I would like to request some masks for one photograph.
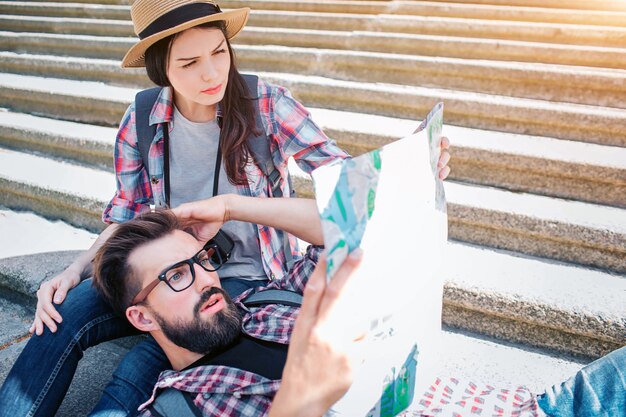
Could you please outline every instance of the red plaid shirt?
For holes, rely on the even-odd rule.
[[[268,413],[272,400],[280,385],[280,380],[270,380],[257,374],[225,366],[206,365],[178,372],[171,370],[162,372],[153,391],[153,396],[139,408],[142,412],[140,417],[149,417],[153,416],[147,407],[151,404],[159,390],[166,388],[172,388],[193,394],[195,403],[205,416],[221,417],[226,416],[262,416]],[[295,262],[293,268],[285,279],[271,282],[268,286],[246,291],[234,300],[243,313],[242,331],[255,338],[278,343],[288,344],[299,311],[298,307],[278,305],[269,305],[247,309],[241,302],[249,293],[278,288],[295,291],[301,293],[315,267],[322,248],[310,246],[303,258]]]

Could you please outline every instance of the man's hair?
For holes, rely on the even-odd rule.
[[[127,308],[131,306],[132,299],[142,290],[142,283],[128,261],[132,251],[145,244],[159,238],[167,235],[180,228],[177,218],[171,211],[164,210],[153,212],[147,212],[130,221],[120,224],[98,251],[94,260],[94,277],[93,284],[104,299],[113,308],[114,312],[123,317]]]

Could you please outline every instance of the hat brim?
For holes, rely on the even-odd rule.
[[[226,38],[231,39],[241,31],[247,22],[249,16],[250,8],[241,8],[213,14],[200,18],[188,21],[184,23],[153,35],[141,40],[130,48],[124,57],[121,64],[122,68],[136,68],[145,66],[145,51],[152,45],[162,39],[174,34],[199,25],[215,21],[224,21],[226,29]]]

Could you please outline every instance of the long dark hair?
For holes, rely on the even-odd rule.
[[[258,135],[255,120],[255,108],[254,97],[250,97],[245,81],[237,69],[235,61],[235,56],[230,43],[226,35],[224,21],[215,21],[196,26],[194,28],[216,28],[221,30],[225,37],[231,62],[228,76],[228,80],[224,96],[220,103],[223,117],[221,126],[220,143],[226,173],[230,182],[235,185],[247,184],[247,178],[244,170],[250,154],[247,143],[248,136],[252,133]],[[145,64],[148,77],[157,85],[163,87],[171,85],[167,77],[167,65],[170,48],[173,41],[177,35],[174,34],[155,43],[145,52]]]

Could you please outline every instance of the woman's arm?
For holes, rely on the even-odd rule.
[[[250,222],[280,229],[310,243],[317,245],[323,245],[323,238],[320,220],[315,201],[310,199],[290,198],[267,198],[249,197],[231,194],[217,196],[206,200],[183,204],[172,210],[184,225],[192,228],[196,237],[200,240],[207,240],[214,236],[225,222],[231,220]]]

